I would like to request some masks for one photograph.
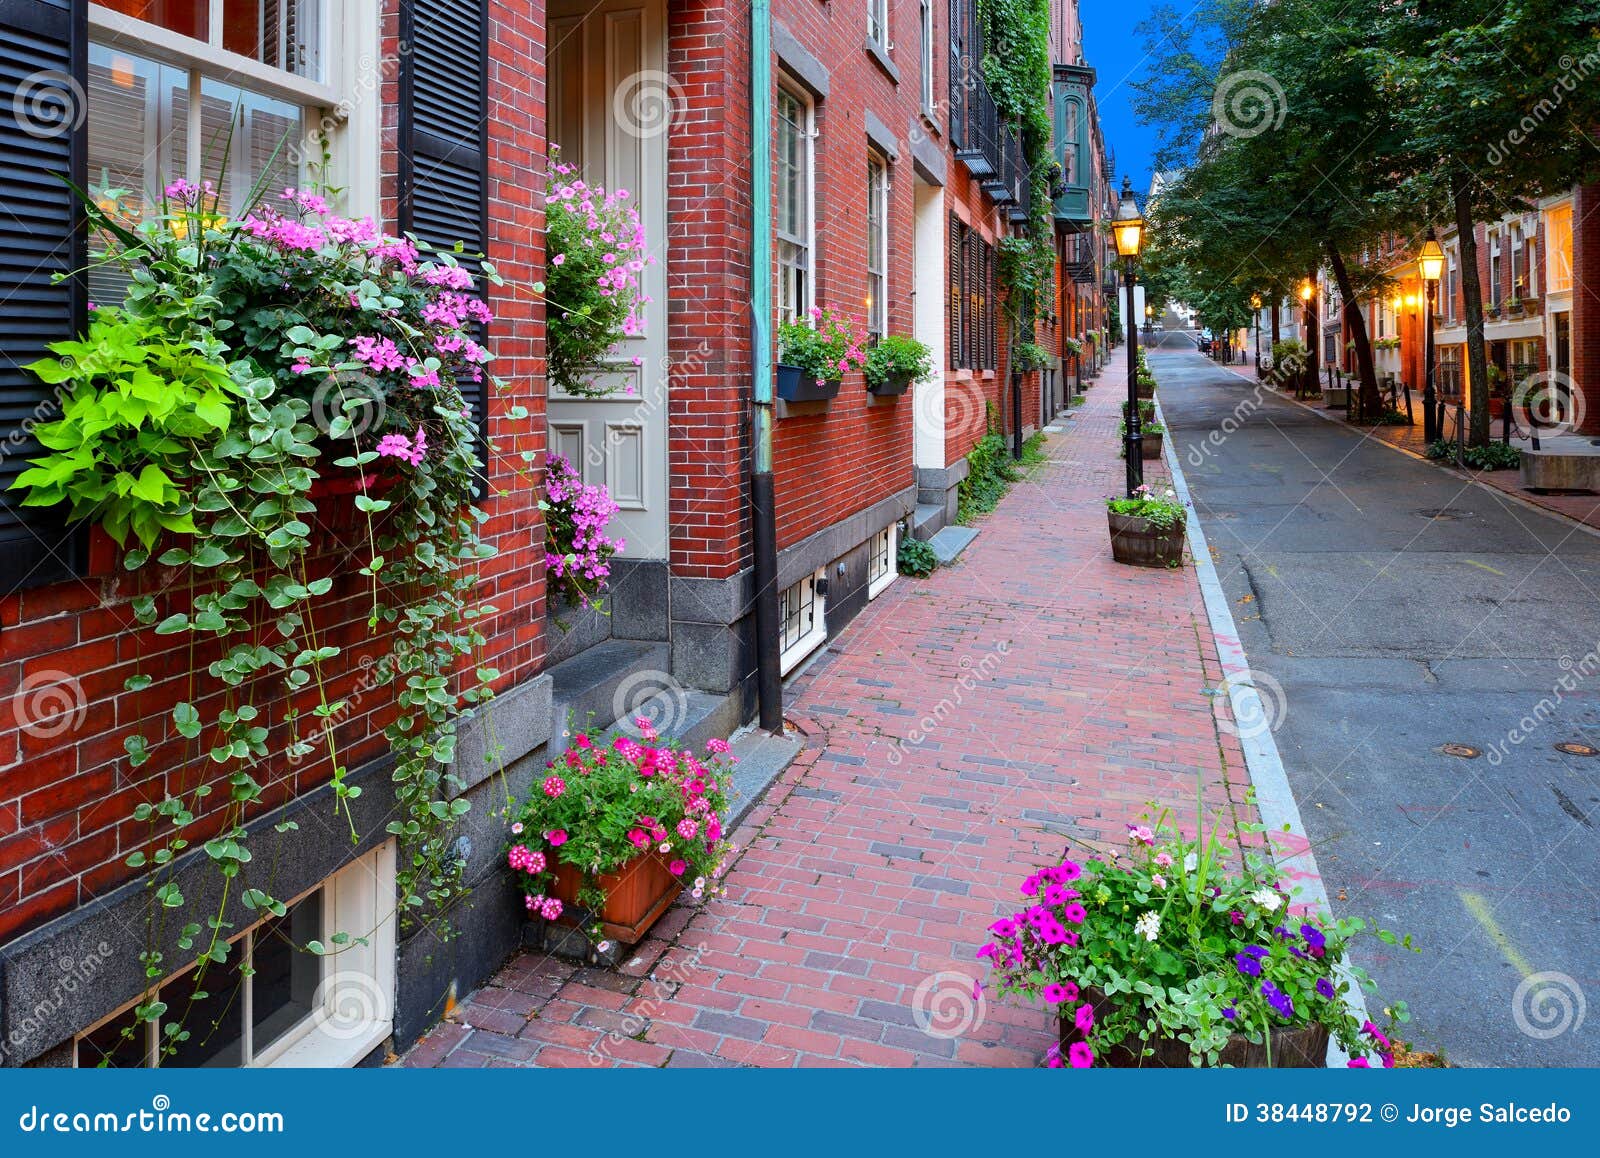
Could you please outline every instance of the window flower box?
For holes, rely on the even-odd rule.
[[[779,363],[776,367],[776,389],[777,397],[787,402],[808,402],[830,400],[838,395],[842,378],[818,378],[812,373],[801,367]]]

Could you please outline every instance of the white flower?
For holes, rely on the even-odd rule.
[[[1250,895],[1250,900],[1259,905],[1269,912],[1275,912],[1283,903],[1281,895],[1273,889],[1262,888]]]
[[[1135,926],[1136,933],[1142,936],[1148,941],[1156,941],[1160,927],[1160,915],[1152,910],[1141,915],[1137,920]]]
[[[1198,863],[1198,857],[1196,852],[1189,852],[1184,859],[1184,868],[1186,872],[1192,872],[1196,870]]]
[[[659,851],[664,854],[670,852],[672,847],[670,842],[663,841],[659,847]]]

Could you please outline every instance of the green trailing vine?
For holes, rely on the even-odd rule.
[[[1003,121],[1018,131],[1031,188],[1030,215],[1023,235],[1001,241],[999,276],[1001,288],[1012,322],[1012,333],[1030,339],[1051,290],[1055,260],[1051,203],[1052,174],[1060,172],[1052,154],[1050,31],[1050,0],[980,0],[979,12],[985,39],[983,74]]]
[[[154,635],[186,638],[189,661],[181,680],[142,666],[125,684],[135,694],[160,681],[170,708],[137,724],[124,740],[128,762],[154,790],[132,813],[146,834],[125,864],[143,872],[153,900],[142,959],[149,986],[124,1036],[159,1018],[163,1058],[191,1035],[184,1016],[206,997],[208,970],[229,962],[233,900],[262,919],[288,911],[249,849],[250,821],[284,797],[271,792],[305,760],[325,761],[335,808],[355,845],[361,842],[340,731],[364,694],[387,688],[393,713],[383,733],[391,750],[399,907],[410,921],[437,920],[462,891],[462,863],[451,846],[455,822],[469,809],[452,771],[458,725],[490,697],[497,671],[472,664],[483,645],[475,568],[494,551],[480,536],[478,433],[460,384],[484,377],[489,355],[471,336],[489,319],[473,274],[450,253],[422,254],[414,241],[382,236],[370,221],[336,217],[319,194],[288,190],[275,208],[257,202],[227,222],[212,188],[174,182],[159,213],[134,226],[85,198],[90,220],[106,243],[99,261],[124,267],[129,283],[122,306],[97,309],[81,340],[59,343],[31,369],[63,398],[61,417],[35,431],[46,451],[16,482],[29,505],[67,505],[74,519],[97,523],[123,548],[122,567],[148,576],[130,609]],[[188,906],[175,866],[197,844],[223,880],[214,909],[169,934]],[[348,643],[362,632],[350,609],[365,601],[365,636],[386,650],[350,695],[336,692]],[[169,1009],[158,991],[168,942],[194,955],[187,1009]],[[334,545],[312,529],[324,517],[348,517],[347,564],[318,554]],[[358,929],[297,947],[324,955],[363,939]]]

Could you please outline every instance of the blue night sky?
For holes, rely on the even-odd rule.
[[[1105,138],[1116,159],[1118,187],[1124,174],[1130,175],[1141,200],[1149,185],[1152,153],[1155,141],[1153,132],[1137,123],[1129,102],[1132,94],[1126,83],[1143,75],[1146,65],[1140,38],[1132,31],[1156,6],[1157,0],[1082,0],[1080,10],[1084,31],[1084,52],[1087,62],[1097,70],[1097,100]]]

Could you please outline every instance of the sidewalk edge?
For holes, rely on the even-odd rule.
[[[1172,440],[1167,439],[1163,451],[1175,491],[1186,510],[1188,540],[1235,720],[1269,720],[1255,686],[1249,681],[1250,665],[1213,561]],[[1271,729],[1240,729],[1236,735],[1244,755],[1260,818],[1269,831],[1286,832],[1304,844],[1304,851],[1279,858],[1280,864],[1301,891],[1301,898],[1332,914],[1330,901]],[[1345,998],[1359,1021],[1368,1019],[1364,993],[1352,978]],[[1330,1039],[1329,1065],[1342,1068],[1348,1056]]]

